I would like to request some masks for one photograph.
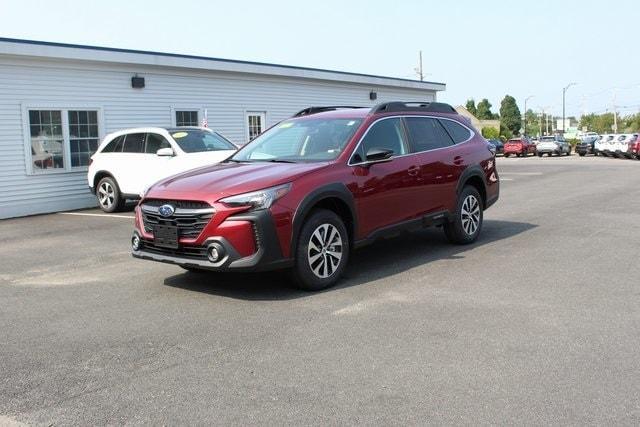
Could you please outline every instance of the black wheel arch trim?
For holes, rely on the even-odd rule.
[[[483,184],[484,190],[484,198],[483,203],[486,210],[487,204],[487,188],[486,177],[482,168],[478,165],[473,165],[464,170],[459,179],[457,185],[456,190],[456,194],[459,195],[467,182],[471,178],[476,177],[480,178]]]
[[[350,190],[342,183],[333,183],[319,187],[307,195],[298,206],[294,214],[290,248],[291,255],[296,254],[298,237],[303,225],[303,221],[315,206],[320,202],[326,199],[332,198],[336,198],[344,202],[350,211],[352,222],[350,231],[349,224],[345,223],[353,243],[358,229],[357,216],[354,197]]]

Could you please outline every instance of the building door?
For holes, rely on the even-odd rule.
[[[247,129],[246,138],[247,142],[252,140],[266,129],[266,112],[259,112],[251,111],[246,113],[246,131]]]

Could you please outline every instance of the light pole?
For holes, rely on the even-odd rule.
[[[527,103],[529,99],[533,98],[533,95],[531,95],[527,97],[524,102],[524,122],[523,135],[526,136],[526,126],[527,122],[526,118],[527,108]]]
[[[572,86],[577,84],[574,81],[563,88],[563,105],[562,124],[562,132],[563,136],[565,132],[565,97],[566,91]]]

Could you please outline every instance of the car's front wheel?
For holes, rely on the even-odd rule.
[[[125,201],[122,197],[118,186],[115,180],[111,177],[104,177],[99,182],[96,189],[96,198],[101,209],[105,212],[110,213],[118,211],[124,207]]]
[[[299,234],[295,257],[295,264],[292,272],[294,281],[299,288],[309,291],[318,291],[334,285],[339,279],[345,270],[349,255],[349,238],[345,224],[339,216],[330,210],[320,209],[314,211],[305,222]]]
[[[445,224],[443,228],[447,238],[451,243],[458,244],[469,244],[474,242],[478,237],[482,228],[483,220],[483,209],[482,200],[478,191],[474,186],[465,186],[458,198],[457,206],[452,221]]]

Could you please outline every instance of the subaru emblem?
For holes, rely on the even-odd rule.
[[[158,211],[161,216],[166,218],[171,216],[175,213],[175,209],[172,205],[166,204],[159,207]]]

